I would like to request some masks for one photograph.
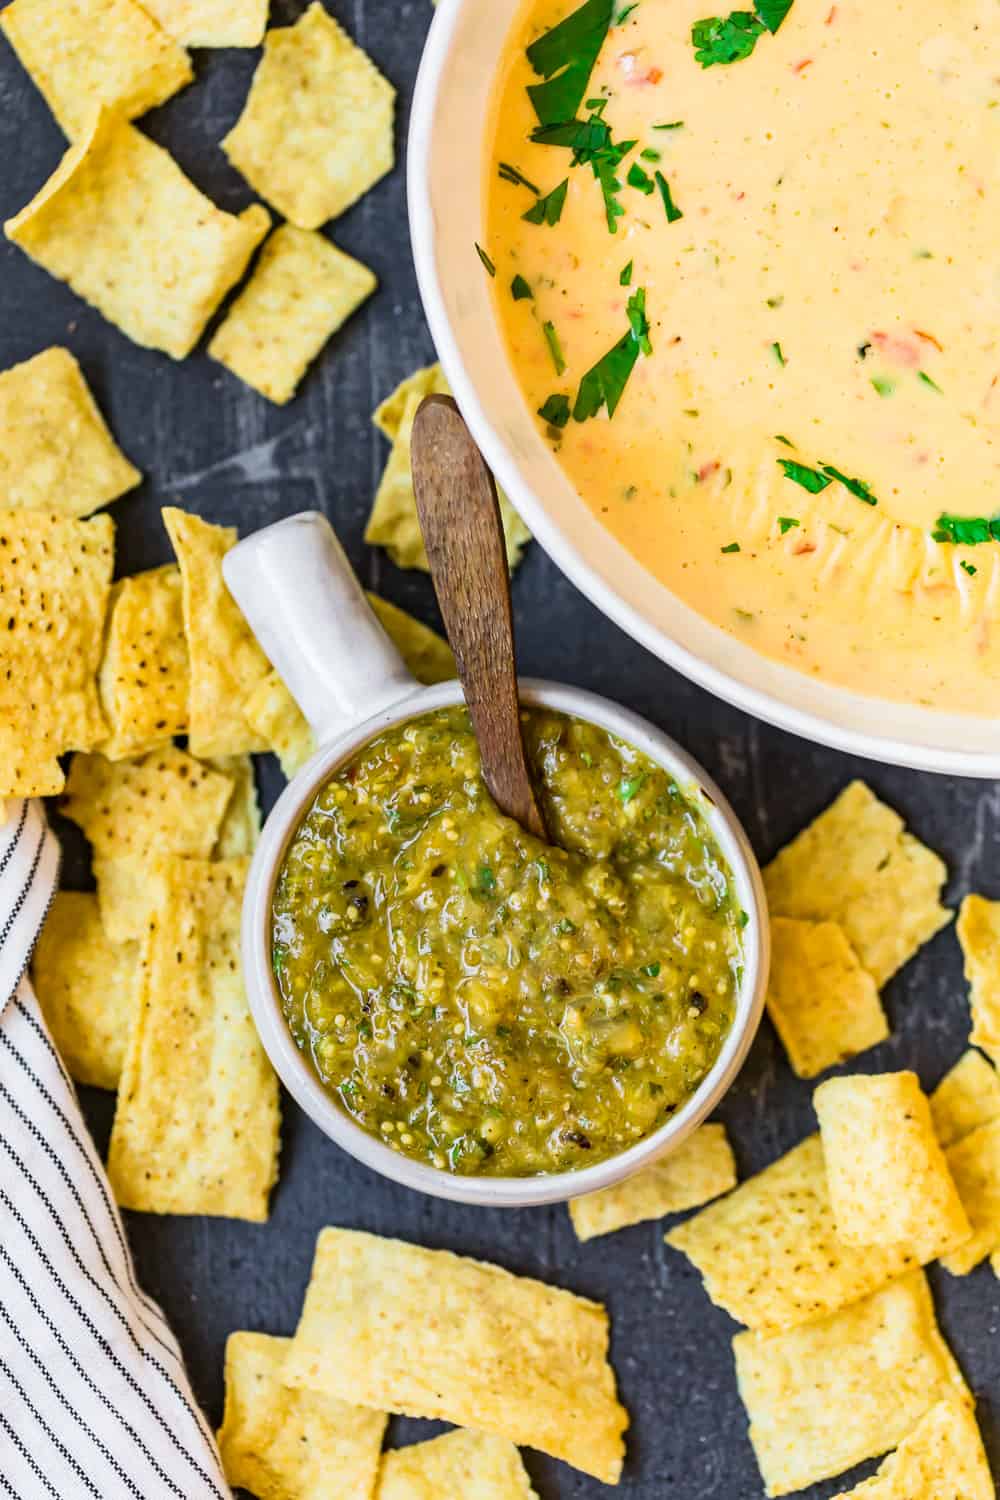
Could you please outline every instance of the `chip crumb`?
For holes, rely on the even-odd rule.
[[[734,1188],[737,1182],[735,1159],[724,1126],[720,1124],[707,1124],[702,1126],[673,1152],[612,1187],[572,1199],[569,1204],[570,1217],[578,1238],[584,1241],[648,1220],[701,1206]]]
[[[985,1051],[996,1065],[1000,1059],[1000,901],[993,901],[972,893],[963,901],[957,925],[957,930],[965,961],[965,974],[970,986],[970,1002],[972,1018],[971,1042]]]
[[[905,1071],[870,1076],[859,1075],[831,1079],[817,1087],[813,1099],[820,1126],[830,1197],[838,1234],[845,1243],[856,1246],[907,1246],[923,1265],[968,1241],[973,1231],[933,1127],[930,1105],[915,1074]]]
[[[142,476],[118,448],[99,411],[77,361],[69,351],[56,345],[0,373],[0,508],[42,510],[70,517],[83,517],[121,497],[141,481]]]
[[[252,254],[270,227],[269,214],[256,204],[237,217],[219,209],[189,181],[169,153],[116,114],[101,109],[68,151],[52,176],[25,208],[5,224],[6,236],[53,276],[63,281],[137,344],[183,359],[192,350],[223,297],[241,277]]]
[[[282,1371],[291,1340],[243,1331],[230,1334],[226,1344],[224,1420],[217,1439],[227,1482],[268,1500],[372,1500],[379,1471],[387,1415],[304,1390],[291,1390],[283,1384]]]
[[[965,1402],[945,1399],[934,1406],[902,1441],[894,1454],[885,1461],[875,1475],[849,1491],[836,1496],[834,1500],[930,1500],[995,1500],[995,1490],[975,1415]]]
[[[863,968],[871,974],[879,988],[952,918],[940,903],[940,893],[948,873],[940,858],[905,830],[902,818],[878,799],[864,783],[855,781],[808,827],[786,846],[762,873],[772,915],[815,921],[835,921],[842,927]]]
[[[835,922],[813,922],[778,916],[771,921],[772,960],[766,1001],[768,1012],[798,1077],[811,1078],[888,1038],[889,1028],[874,979],[861,965],[842,928]]]
[[[197,48],[256,47],[262,42],[266,28],[269,0],[144,0],[145,7],[164,29],[183,45]]]
[[[343,213],[394,167],[395,89],[316,0],[292,26],[268,30],[264,42],[264,55],[256,71],[242,115],[221,144],[230,161],[258,193],[294,225],[312,230]]]
[[[188,730],[189,660],[183,621],[181,576],[177,566],[166,566],[123,578],[113,588],[103,657],[98,678],[101,702],[111,733],[98,747],[110,761],[137,757],[162,746]]]
[[[958,1142],[978,1127],[1000,1117],[1000,1075],[980,1052],[970,1048],[944,1078],[931,1096],[931,1109],[935,1132],[941,1145],[946,1148]]]
[[[436,1438],[386,1453],[383,1459],[374,1500],[478,1500],[538,1500],[517,1447],[505,1439],[478,1432],[458,1429]]]
[[[283,404],[290,400],[307,369],[333,335],[374,291],[378,282],[373,272],[319,234],[287,224],[274,231],[265,243],[251,278],[235,300],[208,347],[208,354],[272,402]]]
[[[769,1337],[753,1332],[740,1333],[733,1341],[738,1383],[750,1420],[750,1435],[769,1497],[783,1495],[836,1475],[865,1460],[882,1455],[902,1441],[940,1400],[953,1400],[971,1408],[972,1401],[960,1371],[939,1330],[926,1276],[919,1270],[819,1322]]]

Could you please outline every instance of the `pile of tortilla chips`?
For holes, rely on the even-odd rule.
[[[615,1375],[608,1361],[608,1318],[602,1305],[478,1261],[359,1232],[327,1228],[321,1234],[298,1328],[292,1340],[242,1332],[231,1335],[226,1352],[226,1407],[219,1442],[227,1479],[260,1495],[349,1495],[359,1500],[426,1500],[475,1495],[478,1500],[529,1500],[534,1494],[516,1447],[532,1445],[611,1485],[620,1480],[628,1415],[617,1400]],[[456,1424],[456,1430],[434,1440],[382,1455],[382,1441],[389,1412],[440,1419]]]

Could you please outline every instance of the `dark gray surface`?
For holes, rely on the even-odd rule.
[[[688,1263],[662,1244],[662,1226],[651,1223],[580,1247],[563,1207],[501,1214],[429,1201],[379,1179],[338,1152],[286,1098],[281,1178],[267,1226],[129,1215],[129,1230],[143,1284],[162,1302],[182,1341],[196,1391],[214,1421],[221,1417],[223,1342],[234,1328],[293,1332],[317,1233],[326,1224],[355,1226],[487,1258],[609,1303],[613,1358],[632,1423],[622,1494],[640,1500],[754,1497],[763,1494],[730,1364],[731,1321],[709,1303]],[[319,506],[332,518],[364,581],[428,621],[436,620],[430,584],[423,575],[398,572],[360,537],[387,448],[368,423],[374,404],[402,377],[432,356],[410,262],[401,167],[334,227],[337,242],[375,268],[383,285],[374,301],[336,338],[289,408],[275,409],[198,353],[182,364],[137,348],[5,242],[0,243],[0,369],[61,341],[77,354],[121,444],[148,477],[142,488],[115,507],[120,573],[159,563],[171,557],[157,510],[172,502],[248,531],[305,507]],[[647,655],[588,605],[535,545],[516,578],[515,601],[522,669],[615,697],[670,731],[703,762],[731,796],[762,859],[768,857],[854,775],[863,774],[949,862],[953,900],[972,887],[997,896],[1000,798],[996,787],[867,765],[776,732],[711,699]],[[946,930],[888,987],[892,1040],[861,1060],[863,1070],[914,1066],[930,1087],[963,1050],[969,1021],[957,943]],[[228,210],[244,207],[252,197],[217,145],[238,114],[255,57],[229,51],[197,56],[197,83],[143,123],[203,189]],[[795,1080],[766,1022],[743,1074],[720,1113],[731,1130],[743,1176],[761,1168],[813,1128],[809,1085]],[[978,1397],[987,1443],[1000,1466],[1000,1289],[987,1265],[962,1281],[931,1272],[943,1326]],[[0,39],[0,218],[18,211],[55,166],[62,150],[60,134],[5,42]],[[430,0],[326,0],[400,90],[400,156],[418,55],[430,14]],[[604,1487],[536,1454],[526,1458],[542,1499],[599,1496]],[[83,1105],[102,1149],[110,1128],[113,1098],[87,1090]],[[69,836],[67,879],[87,884],[86,856]],[[394,1421],[389,1440],[405,1443],[432,1430],[428,1424]],[[282,784],[274,762],[261,761],[265,806]],[[299,13],[297,0],[274,0],[274,20],[283,24]],[[848,1485],[841,1480],[808,1492],[827,1497]]]

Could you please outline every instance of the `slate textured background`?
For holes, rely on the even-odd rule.
[[[612,1318],[612,1356],[632,1422],[622,1494],[632,1500],[748,1500],[763,1493],[732,1374],[729,1318],[709,1303],[692,1268],[663,1244],[662,1226],[650,1223],[580,1247],[562,1207],[502,1214],[430,1201],[383,1181],[338,1152],[286,1099],[281,1178],[267,1226],[130,1215],[129,1230],[143,1284],[163,1303],[181,1339],[197,1393],[215,1422],[221,1417],[224,1338],[238,1327],[288,1334],[294,1330],[317,1232],[326,1224],[353,1226],[475,1255],[608,1302]],[[120,443],[148,477],[142,487],[115,507],[120,573],[171,559],[158,508],[171,502],[248,531],[305,507],[320,507],[332,519],[365,583],[436,624],[431,585],[423,575],[399,572],[361,541],[364,522],[387,449],[368,416],[396,381],[433,356],[411,270],[401,166],[334,227],[335,241],[373,266],[383,284],[377,296],[333,342],[289,408],[274,408],[199,353],[181,364],[134,346],[6,242],[0,240],[0,369],[61,341],[77,354]],[[719,778],[765,860],[856,775],[864,775],[949,862],[953,901],[972,888],[999,895],[1000,791],[994,786],[867,765],[776,732],[711,699],[646,654],[589,606],[535,544],[515,580],[515,601],[522,669],[614,696],[670,731]],[[912,1065],[931,1087],[963,1049],[969,1026],[959,949],[947,930],[888,987],[893,1038],[858,1064],[869,1071]],[[256,56],[236,51],[197,55],[197,82],[142,124],[217,203],[232,211],[252,198],[217,146],[241,108]],[[743,1176],[759,1170],[813,1128],[809,1085],[795,1080],[766,1022],[744,1073],[720,1113],[731,1131]],[[980,1416],[994,1461],[1000,1468],[1000,1286],[987,1266],[961,1281],[931,1272],[943,1326],[980,1401]],[[0,38],[0,219],[19,211],[59,161],[62,138],[8,45]],[[325,0],[399,89],[398,152],[402,159],[412,85],[431,10],[429,0]],[[608,1491],[567,1467],[530,1453],[526,1459],[542,1500],[588,1500]],[[111,1126],[113,1098],[86,1090],[83,1106],[102,1149]],[[89,883],[85,851],[65,827],[68,885]],[[390,1442],[409,1442],[434,1430],[429,1424],[394,1419]],[[265,807],[282,785],[275,763],[260,762]],[[274,0],[272,20],[282,25],[300,14],[300,0]],[[843,1479],[808,1492],[818,1498],[848,1487]]]

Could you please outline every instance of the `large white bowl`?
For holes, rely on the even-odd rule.
[[[660,658],[716,695],[777,726],[849,752],[927,770],[982,777],[1000,775],[1000,720],[933,712],[819,683],[753,651],[698,615],[644,569],[591,514],[557,464],[517,386],[491,306],[488,284],[473,245],[484,240],[482,179],[490,99],[497,63],[521,0],[442,0],[430,32],[417,83],[408,146],[408,191],[411,234],[421,294],[437,351],[465,418],[501,484],[550,556],[600,609]]]

